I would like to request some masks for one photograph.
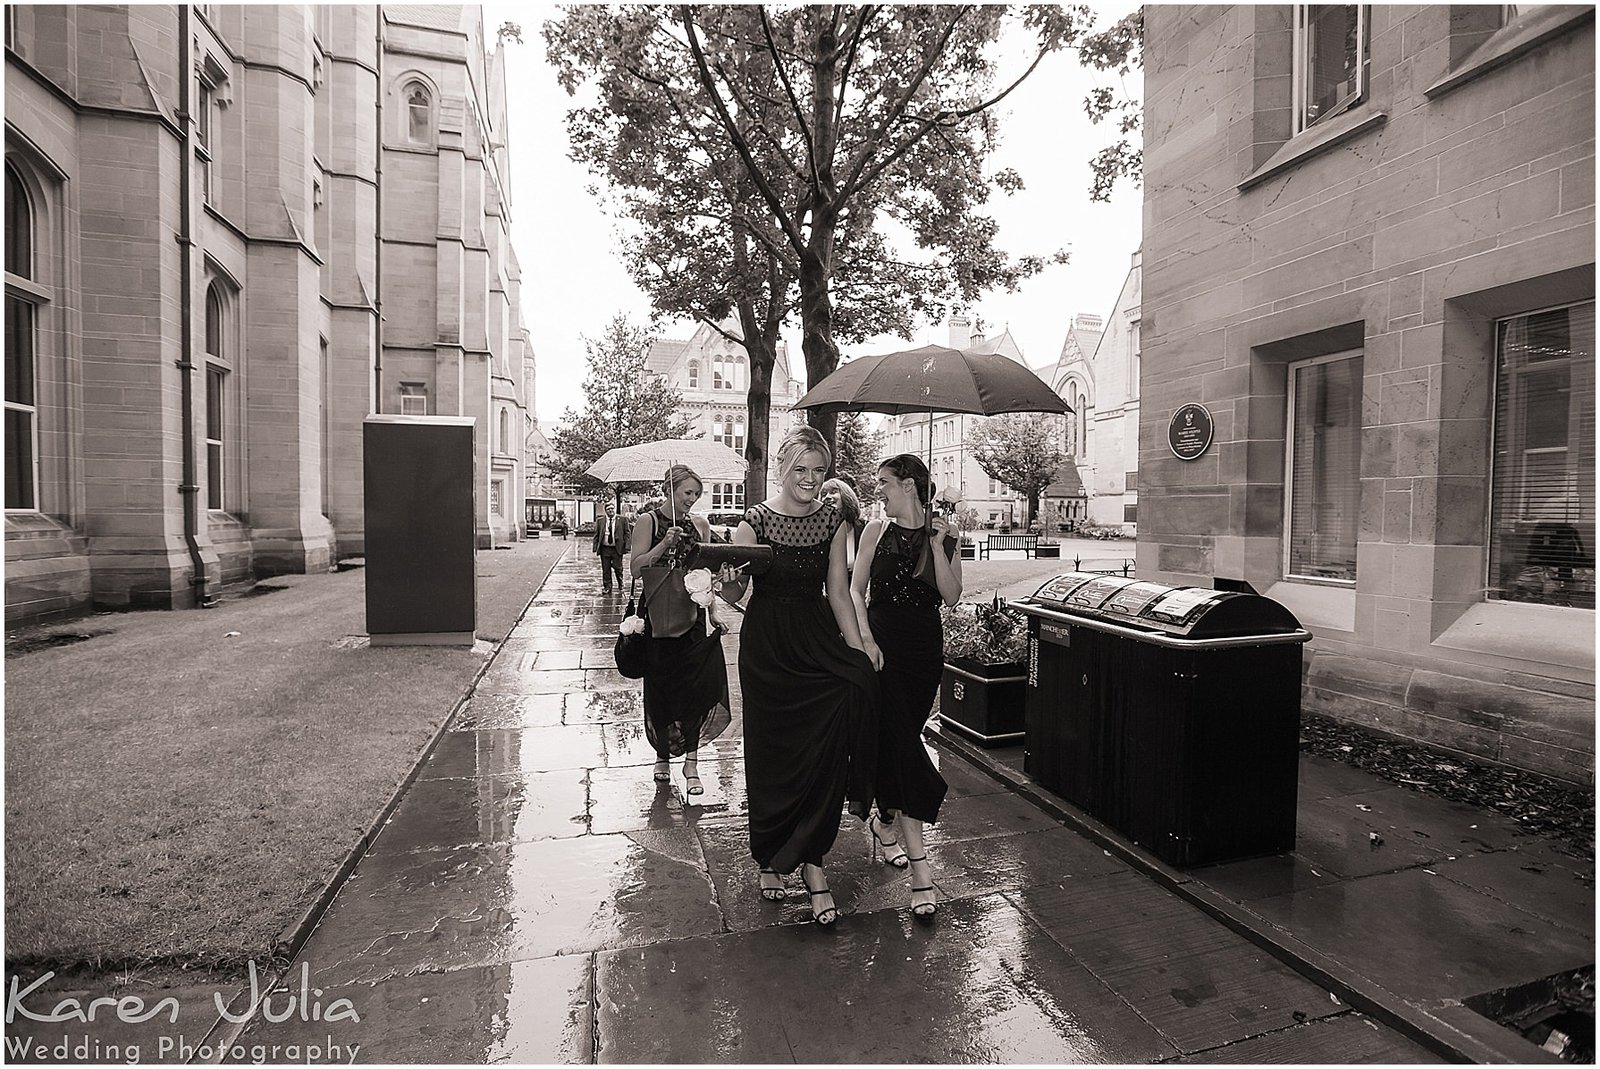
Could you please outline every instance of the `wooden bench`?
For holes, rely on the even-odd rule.
[[[1031,534],[991,534],[980,546],[980,559],[987,559],[992,551],[1021,550],[1031,559],[1036,551],[1040,535]]]

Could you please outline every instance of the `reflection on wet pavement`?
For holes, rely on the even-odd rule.
[[[952,787],[939,823],[928,830],[929,857],[942,906],[932,927],[912,922],[907,872],[884,865],[865,826],[845,813],[827,873],[842,918],[831,930],[816,928],[797,873],[780,903],[761,900],[749,847],[740,697],[733,687],[731,728],[700,752],[703,795],[686,795],[681,758],[672,760],[670,783],[654,782],[639,685],[616,674],[611,649],[622,601],[600,596],[594,558],[584,553],[557,566],[301,952],[326,1000],[346,991],[364,1018],[338,1041],[362,1043],[359,1061],[676,1062],[1153,1062],[1256,1042],[1265,1055],[1293,1055],[1344,1036],[1352,1052],[1404,1062],[1419,1054],[987,776],[944,751],[932,751]],[[324,1027],[319,1023],[252,1024],[245,1042],[284,1042]],[[737,633],[724,638],[731,664],[737,660]]]

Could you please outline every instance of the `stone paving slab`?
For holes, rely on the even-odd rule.
[[[1249,903],[1248,908],[1312,946],[1339,946],[1341,960],[1399,996],[1426,1001],[1464,997],[1536,979],[1594,962],[1594,943],[1522,910],[1488,897],[1425,868],[1416,868]]]
[[[570,725],[516,730],[490,730],[447,732],[441,739],[430,759],[420,770],[419,779],[457,778],[600,767],[605,764],[605,740],[598,725]]]
[[[687,828],[632,835],[610,835],[482,847],[367,855],[303,951],[317,986],[381,980],[397,976],[625,946],[723,931],[698,841]]]
[[[1188,903],[1136,873],[1128,871],[1031,887],[1007,894],[1084,965],[1120,993],[1181,1052],[1195,1053],[1348,1009],[1346,1005]]]
[[[588,770],[580,768],[560,771],[444,779],[420,779],[412,785],[369,851],[375,854],[576,837],[589,833],[587,810],[589,791]]]
[[[361,1018],[360,1023],[304,1021],[297,1015],[276,1025],[259,1018],[249,1025],[238,1042],[244,1046],[322,1043],[329,1034],[342,1046],[358,1042],[360,1063],[494,1064],[587,1064],[595,1040],[591,956],[581,955],[515,962],[417,975],[371,985],[357,984],[325,988],[319,998],[327,1005],[342,997],[349,1000]]]
[[[1437,863],[1430,868],[1443,877],[1593,939],[1595,932],[1595,918],[1592,896],[1583,893],[1592,883],[1586,885],[1577,873],[1549,863],[1519,850],[1507,850],[1469,856]]]
[[[591,770],[589,777],[591,796],[589,811],[593,831],[597,834],[669,827],[690,827],[703,820],[724,819],[746,820],[747,809],[742,761],[727,762],[704,755],[699,762],[705,794],[691,797],[684,793],[679,762],[673,762],[673,781],[667,785],[653,782],[648,767],[602,768]]]
[[[475,693],[458,714],[450,726],[451,731],[495,730],[548,727],[558,727],[562,725],[567,696],[563,694],[548,694],[532,695]]]
[[[1147,1023],[1005,900],[993,895],[943,907],[934,930],[915,925],[901,912],[883,911],[854,917],[833,931],[796,923],[708,939],[693,939],[597,956],[599,1060],[604,1063],[1095,1063],[1150,1062],[1175,1054]],[[667,1023],[702,1006],[707,1020],[699,1027],[672,1027]]]

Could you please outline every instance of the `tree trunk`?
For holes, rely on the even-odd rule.
[[[745,506],[749,508],[767,497],[766,483],[770,429],[771,382],[775,365],[776,345],[776,330],[769,336],[758,319],[753,303],[743,299],[737,303],[737,312],[751,371],[749,388],[747,393],[748,431],[744,456],[748,464],[744,485]]]
[[[800,283],[802,329],[802,346],[807,372],[807,389],[813,388],[839,365],[839,352],[833,338],[831,298],[829,292],[829,267],[814,251],[818,243],[816,231],[813,232],[812,246],[802,260]],[[806,413],[810,425],[821,433],[836,459],[837,416],[831,413],[823,414],[813,410]],[[832,236],[830,232],[827,236],[827,246],[831,254]]]
[[[1031,524],[1039,515],[1039,511],[1040,491],[1034,490],[1028,494],[1029,508],[1028,524]]]
[[[810,191],[809,217],[810,231],[807,245],[800,258],[800,296],[803,350],[807,371],[807,388],[813,388],[839,365],[839,352],[833,336],[833,314],[830,291],[838,208],[832,164],[838,140],[834,118],[837,90],[838,41],[827,12],[814,8],[813,17],[819,20],[817,60],[812,67],[812,151],[814,155],[814,173]],[[837,468],[836,415],[808,412],[809,423],[822,434],[833,456],[830,474]]]

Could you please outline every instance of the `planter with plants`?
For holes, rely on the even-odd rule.
[[[1023,737],[1028,629],[1025,617],[996,603],[963,604],[943,610],[945,663],[940,695],[940,721],[987,747],[1019,741]]]
[[[977,556],[977,544],[970,532],[978,528],[978,512],[976,508],[970,506],[959,511],[956,518],[961,532],[959,542],[961,560],[975,560]]]

